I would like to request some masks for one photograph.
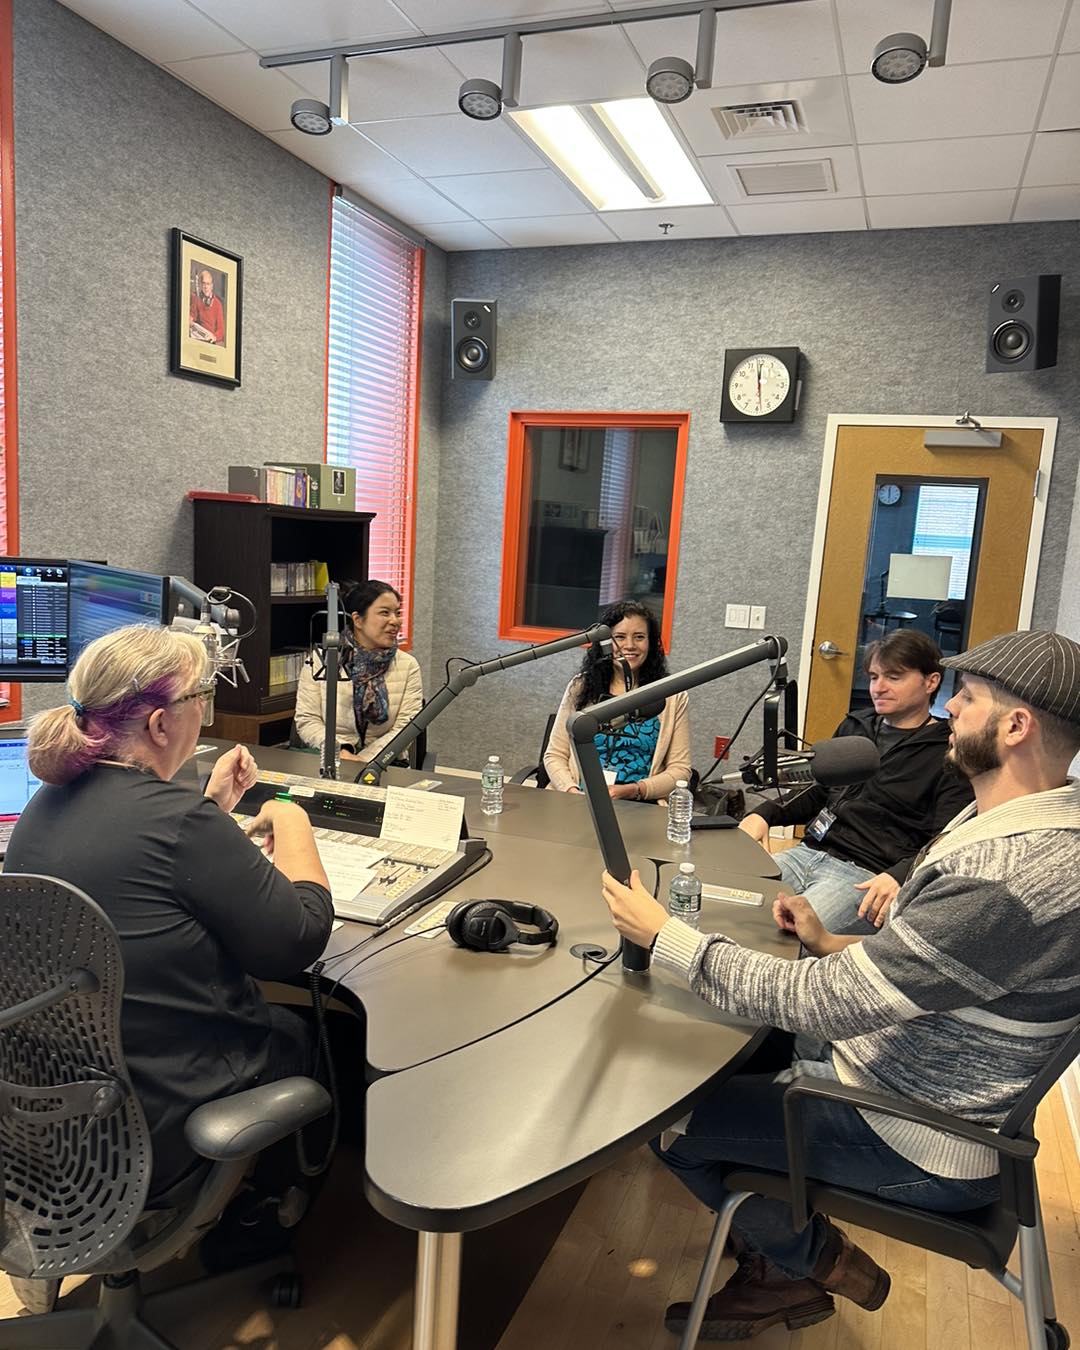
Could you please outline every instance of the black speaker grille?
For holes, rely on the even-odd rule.
[[[1009,321],[998,326],[992,337],[992,349],[996,357],[1003,361],[1018,361],[1026,355],[1032,343],[1032,333],[1025,323],[1017,321]]]
[[[490,358],[490,352],[486,343],[481,339],[474,337],[469,337],[462,340],[458,345],[456,351],[456,358],[460,366],[465,370],[476,371],[484,369],[487,365]]]

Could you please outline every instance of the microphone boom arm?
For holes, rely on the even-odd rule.
[[[361,769],[355,781],[377,786],[384,772],[396,758],[413,743],[420,734],[465,688],[470,687],[482,676],[501,670],[507,670],[519,665],[583,645],[610,639],[610,627],[598,624],[587,629],[544,644],[531,646],[481,663],[467,665],[450,676],[446,683],[378,754]]]
[[[601,725],[618,717],[766,660],[781,661],[787,650],[787,639],[777,636],[770,636],[758,642],[704,662],[573,714],[567,721],[567,729],[574,746],[581,769],[590,811],[607,872],[628,885],[631,868],[594,739]],[[622,943],[622,965],[624,970],[640,972],[649,969],[650,951],[625,939]]]

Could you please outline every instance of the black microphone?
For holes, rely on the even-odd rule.
[[[780,757],[778,765],[779,786],[804,785],[814,781],[824,786],[839,786],[864,782],[876,773],[880,764],[880,755],[875,744],[863,736],[848,736],[816,742],[808,751]],[[721,775],[718,781],[723,784],[743,784],[758,788],[769,787],[760,776],[760,765],[749,763],[740,770]]]
[[[663,699],[646,705],[634,712],[616,716],[609,721],[601,721],[598,728],[602,732],[611,732],[620,730],[629,724],[643,722],[661,716],[665,707]]]

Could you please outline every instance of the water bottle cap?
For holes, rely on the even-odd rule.
[[[499,755],[490,755],[488,758],[488,763],[499,763]]]
[[[679,788],[688,788],[688,780],[677,780],[676,786]]]
[[[694,873],[696,869],[694,863],[690,862],[682,862],[679,866],[680,872],[687,875]]]

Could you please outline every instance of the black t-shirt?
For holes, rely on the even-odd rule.
[[[121,1023],[126,1064],[151,1128],[154,1152],[154,1191],[160,1191],[179,1177],[194,1161],[183,1137],[184,1119],[197,1104],[258,1085],[270,1063],[270,1022],[254,978],[276,979],[295,974],[322,955],[333,923],[330,894],[316,883],[288,881],[213,801],[186,785],[120,766],[98,765],[66,786],[45,785],[34,795],[12,833],[4,870],[57,877],[84,890],[108,914],[120,937],[126,974]]]

